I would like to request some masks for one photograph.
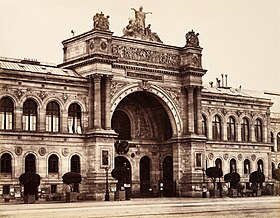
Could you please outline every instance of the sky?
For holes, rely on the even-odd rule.
[[[1,29],[0,36],[0,56],[5,57],[22,59],[26,58],[35,59],[39,61],[57,64],[62,63],[63,58],[62,41],[72,36],[71,30],[75,30],[75,36],[91,30],[93,26],[92,16],[102,11],[105,15],[109,15],[110,29],[117,36],[122,36],[122,30],[128,24],[129,18],[134,18],[134,13],[131,8],[139,9],[139,6],[143,6],[145,12],[153,12],[146,17],[146,24],[150,23],[152,31],[157,33],[164,44],[182,47],[185,45],[185,34],[192,30],[199,33],[200,46],[203,48],[202,65],[207,72],[202,81],[207,84],[223,74],[228,74],[228,85],[237,88],[241,86],[241,88],[261,91],[265,90],[280,93],[280,0],[274,0],[46,0],[0,0],[0,25]]]

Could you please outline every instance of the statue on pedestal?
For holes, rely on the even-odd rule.
[[[130,9],[134,10],[135,14],[135,19],[131,19],[130,18],[129,23],[123,30],[124,37],[128,37],[139,38],[145,40],[157,42],[163,43],[162,42],[157,34],[151,31],[151,24],[150,24],[146,27],[145,23],[146,15],[147,14],[152,14],[152,12],[143,12],[143,7],[141,6],[138,12],[136,9],[132,8]]]

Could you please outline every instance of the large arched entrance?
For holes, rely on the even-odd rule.
[[[117,141],[115,145],[116,151],[115,168],[119,165],[126,163],[128,165],[127,161],[133,164],[128,168],[133,170],[131,176],[132,192],[134,196],[155,196],[160,194],[159,182],[161,179],[161,167],[162,156],[173,156],[172,139],[174,132],[171,122],[172,114],[168,109],[164,101],[153,93],[142,91],[137,91],[125,96],[119,103],[115,109],[111,121],[112,127],[118,135]],[[172,175],[169,181],[173,181],[173,173]],[[126,161],[124,161],[124,155]],[[167,194],[166,196],[171,196]]]

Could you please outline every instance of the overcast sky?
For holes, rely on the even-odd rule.
[[[122,36],[122,29],[128,24],[129,18],[134,18],[134,13],[130,8],[132,7],[138,9],[141,4],[145,12],[150,11],[154,14],[148,14],[146,18],[146,24],[150,23],[153,32],[157,32],[164,44],[179,46],[185,46],[185,34],[192,29],[199,34],[200,45],[203,49],[203,67],[208,70],[202,81],[207,84],[223,73],[228,75],[228,85],[238,88],[241,84],[246,89],[275,91],[280,93],[280,0],[274,0],[0,0],[0,25],[1,29],[0,36],[0,56],[4,57],[37,59],[38,61],[58,64],[62,62],[62,41],[72,36],[71,30],[75,30],[75,35],[81,34],[92,29],[93,24],[92,19],[93,15],[102,11],[105,15],[109,15],[110,29],[117,36]]]

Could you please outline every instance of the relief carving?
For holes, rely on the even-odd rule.
[[[181,91],[180,89],[170,88],[165,88],[166,91],[169,96],[171,97],[179,111],[180,112],[181,112],[180,101]]]
[[[123,88],[123,87],[127,85],[126,83],[122,83],[114,81],[111,82],[110,93],[110,98],[112,99],[116,92]]]
[[[180,56],[175,54],[166,53],[150,50],[139,48],[120,46],[122,45],[113,45],[112,48],[112,54],[116,56],[123,59],[126,59],[138,61],[144,61],[149,62],[154,64],[158,64],[169,65],[174,67],[174,65],[177,66],[180,64]]]

